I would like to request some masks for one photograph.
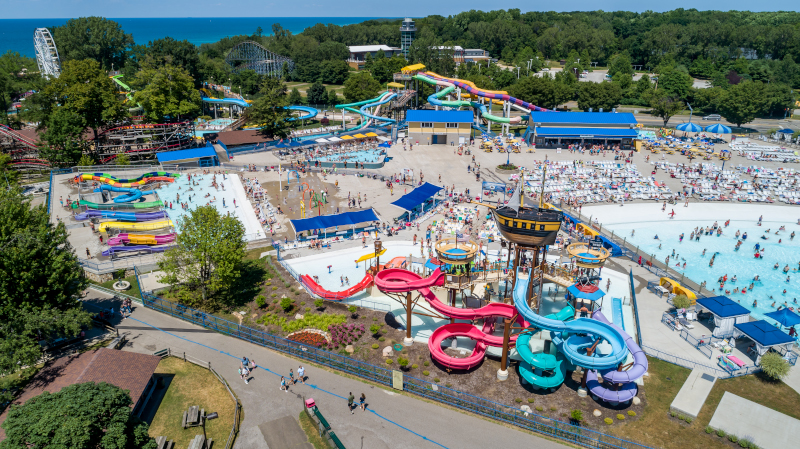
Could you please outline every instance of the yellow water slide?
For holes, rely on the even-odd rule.
[[[174,227],[174,223],[170,220],[161,220],[163,221],[145,222],[140,223],[132,222],[118,222],[114,221],[110,222],[104,222],[99,225],[99,232],[105,232],[110,229],[125,230],[131,231],[150,230],[160,229]]]

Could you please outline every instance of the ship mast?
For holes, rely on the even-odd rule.
[[[539,208],[541,209],[543,206],[543,199],[545,186],[546,170],[546,165],[543,165],[542,185],[541,188],[539,200]]]

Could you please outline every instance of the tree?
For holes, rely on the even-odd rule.
[[[40,148],[40,155],[54,165],[67,166],[73,166],[81,157],[85,145],[82,139],[82,135],[86,125],[84,119],[76,113],[65,108],[58,108],[49,118],[45,130],[41,135],[41,139],[47,144]]]
[[[260,91],[261,96],[254,101],[246,112],[249,122],[261,126],[259,132],[266,136],[276,138],[284,138],[288,135],[289,123],[285,120],[291,116],[290,111],[284,107],[287,105],[287,98],[286,94],[287,90],[285,83],[280,79],[270,77],[266,77],[262,82]]]
[[[65,225],[60,222],[55,226],[50,222],[48,211],[44,205],[32,207],[27,199],[18,188],[0,188],[0,259],[0,374],[4,375],[26,365],[34,364],[40,357],[42,348],[37,341],[57,336],[72,337],[90,323],[89,313],[83,311],[77,297],[87,283],[77,258],[69,242]]]
[[[186,40],[178,41],[170,37],[150,41],[147,46],[137,46],[134,51],[140,64],[158,65],[162,65],[166,64],[182,68],[188,72],[191,77],[195,80],[199,78],[199,56],[197,46]]]
[[[787,361],[777,352],[770,351],[762,356],[760,362],[762,370],[768,377],[774,380],[779,380],[785,377],[789,372],[791,367]]]
[[[673,305],[676,309],[688,309],[691,305],[691,301],[687,295],[681,294],[674,297],[672,301]]]
[[[591,108],[594,110],[602,109],[607,112],[616,107],[619,103],[622,97],[622,92],[619,84],[605,82],[601,83],[581,82],[578,91],[578,107],[586,112]]]
[[[51,28],[62,62],[89,59],[96,61],[106,70],[110,70],[112,66],[117,69],[122,68],[126,61],[128,49],[134,44],[132,36],[125,33],[117,22],[101,17],[84,17],[69,20],[62,26]]]
[[[77,164],[79,166],[86,167],[95,165],[95,161],[94,160],[90,155],[85,154],[81,156],[81,157]]]
[[[132,402],[129,392],[104,382],[98,383],[88,382],[64,387],[56,393],[44,392],[21,405],[12,405],[5,421],[2,426],[6,431],[6,438],[0,445],[1,449],[27,447],[46,448],[67,447],[74,449],[156,449],[156,441],[148,435],[148,425],[133,415],[130,409]]]
[[[313,83],[307,91],[307,99],[309,104],[313,104],[317,105],[326,103],[328,99],[328,93],[323,85],[318,81]]]
[[[328,95],[327,104],[334,106],[340,103],[339,98],[334,90],[330,90],[332,91],[328,91]]]
[[[10,155],[4,153],[0,153],[0,176],[2,176],[2,179],[0,179],[0,183],[7,184],[3,188],[7,188],[7,187],[16,183],[19,177],[19,172],[13,169],[11,164],[12,160]]]
[[[49,83],[40,97],[46,99],[49,103],[45,105],[45,115],[48,122],[50,113],[58,108],[63,108],[82,117],[88,127],[92,129],[96,139],[98,129],[109,123],[116,122],[127,115],[127,111],[119,97],[115,84],[106,74],[98,62],[91,60],[74,60],[63,63],[61,75]]]
[[[688,96],[694,80],[686,73],[677,69],[669,69],[659,74],[657,88],[665,91],[671,96],[684,101]]]
[[[121,153],[114,158],[114,164],[117,165],[123,166],[127,166],[131,164],[130,157],[125,153]]]
[[[550,75],[546,74],[542,76],[533,76],[521,78],[518,82],[511,86],[508,91],[510,95],[535,105],[550,109],[555,109],[560,105],[572,99],[573,91],[571,87],[555,80]]]
[[[343,84],[349,75],[349,66],[345,61],[337,60],[323,61],[320,66],[320,76],[323,83],[330,84]]]
[[[656,116],[662,118],[665,127],[666,127],[671,117],[683,110],[683,102],[680,100],[659,89],[652,94],[650,99],[651,113]]]
[[[200,114],[201,108],[201,98],[199,93],[194,87],[194,81],[187,70],[168,64],[157,66],[145,65],[137,74],[133,84],[139,89],[134,93],[134,100],[143,106],[144,114],[148,120],[154,123],[162,123],[168,118],[176,119],[187,118],[192,118]]]
[[[720,102],[719,108],[721,116],[738,127],[750,122],[759,115],[764,112],[765,106],[762,84],[750,81],[744,81],[740,83],[729,87]]]
[[[608,75],[613,78],[618,72],[629,79],[633,76],[634,72],[629,55],[627,53],[623,53],[613,57],[610,62],[608,70]]]
[[[192,306],[199,306],[213,311],[221,305],[224,295],[241,276],[245,245],[243,224],[234,216],[222,216],[214,206],[200,206],[184,216],[184,220],[174,248],[166,251],[158,266],[165,274],[158,281],[174,285],[180,284],[192,289],[200,290],[202,296],[200,300],[185,294],[182,300]]]
[[[303,103],[303,99],[298,89],[296,87],[291,90],[291,91],[288,97],[288,103],[291,105],[300,105]]]
[[[362,101],[376,97],[381,87],[379,82],[373,78],[369,72],[363,71],[351,75],[345,82],[344,85],[343,94],[346,100],[351,103]]]

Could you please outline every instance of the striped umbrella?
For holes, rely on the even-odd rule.
[[[694,123],[688,122],[689,123],[684,123],[680,124],[676,127],[678,131],[691,132],[698,132],[702,131],[702,127]]]
[[[724,125],[717,123],[719,124],[714,124],[706,127],[704,131],[716,134],[729,134],[732,132],[731,128]]]

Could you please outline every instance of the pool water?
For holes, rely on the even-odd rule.
[[[223,180],[221,175],[217,175],[217,183],[225,186],[225,190],[213,188],[211,184],[214,175],[193,175],[191,180],[199,185],[190,184],[188,177],[183,175],[175,180],[175,182],[164,185],[157,192],[159,197],[163,202],[173,202],[171,210],[167,205],[166,210],[171,220],[175,223],[176,229],[180,230],[183,217],[196,207],[208,204],[213,205],[223,215],[230,214],[237,217],[243,224],[245,229],[245,240],[254,240],[264,238],[265,234],[247,198],[240,180],[236,175],[229,175]],[[188,201],[190,210],[184,210],[178,203]],[[237,202],[234,208],[234,198]]]
[[[793,302],[796,297],[800,302],[800,273],[794,271],[800,262],[800,235],[791,240],[790,234],[794,231],[800,233],[800,225],[788,222],[765,222],[760,228],[754,221],[732,220],[721,236],[701,234],[700,241],[688,240],[695,226],[713,226],[713,220],[682,220],[666,224],[658,221],[615,224],[606,226],[620,236],[624,236],[627,240],[663,263],[666,257],[670,255],[670,267],[699,284],[705,281],[708,290],[713,289],[715,294],[727,296],[751,310],[756,318],[762,319],[764,314],[772,311],[785,302],[788,306],[799,307]],[[734,234],[738,230],[749,235],[738,251],[733,251],[737,241]],[[754,259],[756,242],[764,249],[763,259]],[[726,274],[729,278],[723,290],[719,290],[718,279]],[[754,290],[750,293],[749,285],[757,274],[761,280],[754,282]],[[737,288],[748,287],[747,294],[732,293]],[[790,282],[786,282],[787,275],[782,270],[788,265]],[[786,225],[786,231],[775,233],[781,225]],[[709,267],[710,259],[716,253],[713,267]],[[680,233],[684,234],[683,243],[679,242]],[[734,275],[738,278],[735,283],[731,282]],[[631,236],[631,229],[635,229],[635,234]],[[772,269],[777,262],[778,270]],[[673,248],[677,257],[672,257]],[[721,219],[718,224],[725,225]],[[762,241],[762,236],[769,238]],[[764,233],[769,228],[769,234]]]
[[[362,150],[344,153],[342,154],[327,156],[322,156],[316,159],[322,162],[354,162],[373,163],[382,162],[385,158],[386,155],[380,150],[374,149]]]

